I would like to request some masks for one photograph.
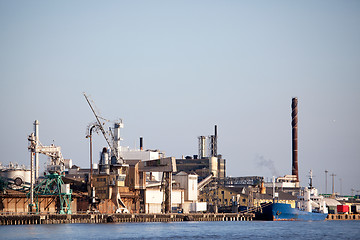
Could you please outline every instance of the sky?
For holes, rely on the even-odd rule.
[[[309,170],[314,172],[314,185],[322,191],[331,192],[331,173],[337,174],[334,179],[335,191],[345,194],[360,192],[360,2],[351,0],[285,1],[201,1],[8,1],[0,0],[0,107],[1,117],[0,162],[6,166],[10,161],[30,166],[27,137],[33,130],[34,119],[40,122],[40,140],[43,145],[61,145],[63,157],[72,159],[73,163],[81,167],[89,167],[89,140],[85,138],[87,128],[95,119],[82,93],[90,95],[102,117],[112,120],[122,118],[125,128],[121,130],[122,146],[139,147],[139,137],[143,136],[145,149],[158,149],[177,158],[198,153],[198,136],[214,134],[214,125],[218,125],[218,151],[227,161],[227,176],[263,176],[267,178],[291,174],[291,101],[294,96],[298,98],[299,175],[302,186],[307,186]],[[94,135],[94,158],[96,162],[105,141],[101,135]],[[325,170],[329,171],[325,188]],[[46,162],[45,156],[40,158],[42,164]]]

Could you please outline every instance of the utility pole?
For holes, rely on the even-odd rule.
[[[327,178],[328,170],[325,170],[325,194],[327,194]]]
[[[333,173],[329,175],[332,177],[332,195],[335,196],[334,187],[334,177],[337,175]]]

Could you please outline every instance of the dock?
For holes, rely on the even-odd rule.
[[[254,216],[253,214],[221,213],[216,214],[212,213],[200,214],[196,213],[192,214],[183,214],[179,213],[165,214],[104,214],[96,213],[94,214],[48,214],[6,215],[0,215],[0,225],[17,225],[40,224],[60,224],[83,223],[108,223],[131,222],[171,222],[194,221],[252,221]]]
[[[360,220],[360,214],[328,214],[327,218],[325,219],[328,220]]]

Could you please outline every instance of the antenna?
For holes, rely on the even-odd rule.
[[[309,189],[312,189],[313,183],[312,185],[313,175],[312,170],[310,170],[309,175],[310,173],[309,178]]]

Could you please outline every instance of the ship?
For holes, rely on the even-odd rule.
[[[317,189],[312,186],[312,172],[310,169],[310,182],[309,187],[301,188],[294,208],[291,204],[276,202],[275,197],[272,203],[268,204],[262,206],[261,211],[257,213],[257,219],[275,221],[289,220],[298,221],[322,221],[326,219],[328,215],[328,210],[323,196],[320,196]]]
[[[290,205],[292,204],[280,203],[273,203],[263,208],[263,215],[262,220],[283,221],[321,221],[325,220],[328,214],[327,213],[317,212],[310,212],[302,210],[298,208],[294,208]]]

